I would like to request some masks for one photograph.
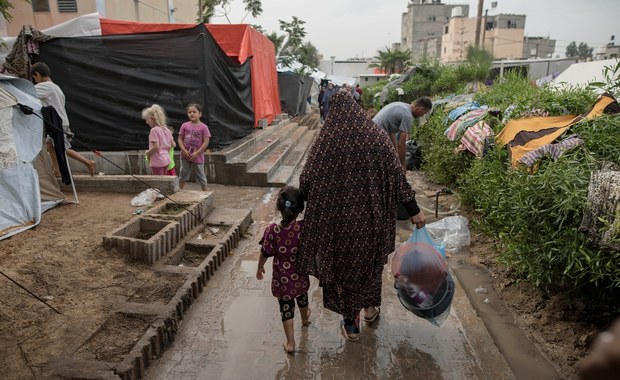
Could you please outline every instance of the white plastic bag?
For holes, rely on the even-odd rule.
[[[143,191],[136,196],[131,200],[131,205],[135,207],[142,206],[149,206],[161,195],[157,189],[150,188]]]
[[[471,240],[470,233],[468,227],[468,219],[462,216],[450,216],[425,226],[435,241],[445,244],[446,251],[451,254],[457,253],[465,247],[469,247]]]

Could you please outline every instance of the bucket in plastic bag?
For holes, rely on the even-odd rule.
[[[439,327],[448,316],[454,293],[454,281],[449,272],[446,262],[434,245],[414,241],[403,244],[396,252],[392,261],[392,273],[395,279],[395,285],[397,296],[404,307],[418,317],[425,319]]]

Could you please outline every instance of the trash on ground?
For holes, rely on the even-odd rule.
[[[475,293],[480,294],[488,294],[488,290],[486,288],[482,287],[479,287],[475,289]]]
[[[150,188],[143,191],[136,196],[131,200],[131,205],[135,207],[138,206],[147,206],[152,204],[159,196],[163,197],[159,191],[153,188]]]
[[[434,240],[444,245],[447,252],[453,254],[470,245],[471,241],[470,233],[468,227],[468,219],[462,216],[450,216],[426,225],[428,231]]]

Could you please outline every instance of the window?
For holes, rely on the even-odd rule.
[[[428,21],[432,21],[432,22],[436,21],[436,17],[434,16],[429,16],[428,19]]]
[[[50,11],[49,2],[48,0],[32,0],[33,13],[34,12],[48,12]]]
[[[58,12],[77,12],[77,0],[57,0],[58,6]]]
[[[492,30],[494,27],[494,22],[492,21],[488,22],[486,22],[486,24],[485,29],[488,30]]]
[[[517,29],[517,21],[515,20],[508,20],[507,23],[507,28],[510,29]]]
[[[444,34],[448,34],[449,30],[449,28],[447,24],[444,29]]]

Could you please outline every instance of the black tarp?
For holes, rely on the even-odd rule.
[[[278,72],[278,84],[282,111],[290,115],[295,116],[299,114],[306,114],[307,99],[310,94],[313,78],[304,76],[289,72]]]
[[[77,135],[71,144],[78,149],[93,148],[108,151],[139,150],[147,149],[149,128],[141,117],[142,109],[156,103],[164,108],[168,117],[168,125],[174,127],[176,136],[182,123],[188,120],[185,110],[187,103],[196,103],[203,106],[202,121],[209,126],[212,136],[209,148],[225,146],[252,132],[254,119],[252,107],[250,59],[243,64],[235,63],[225,54],[203,25],[199,25],[194,28],[157,33],[70,38],[58,38],[40,45],[40,54],[35,60],[47,63],[51,68],[53,81],[61,87],[66,97],[66,107],[72,131]],[[87,146],[80,146],[76,139],[84,142]]]

